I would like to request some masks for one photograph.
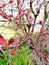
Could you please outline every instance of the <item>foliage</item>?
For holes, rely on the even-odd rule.
[[[34,64],[32,64],[32,62],[30,62],[30,58],[31,58],[32,54],[31,50],[29,49],[29,47],[27,46],[26,42],[23,46],[22,45],[20,49],[17,48],[16,50],[16,54],[13,55],[12,57],[9,58],[8,56],[8,53],[10,49],[9,50],[7,50],[4,52],[5,53],[5,56],[3,58],[0,58],[0,65],[8,65],[8,64],[11,65],[12,62],[12,65],[27,65],[28,64],[28,65],[34,65]],[[30,63],[29,63],[30,62]]]

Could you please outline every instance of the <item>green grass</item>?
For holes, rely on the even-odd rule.
[[[7,55],[3,58],[0,58],[0,65],[9,65],[7,64],[11,65],[34,65],[34,63],[30,62],[30,59],[32,55],[32,53],[27,44],[27,41],[23,46],[21,46],[19,50],[17,47],[16,51],[16,55],[15,53],[13,56],[9,58],[8,56],[8,52],[12,50],[10,49],[5,51],[5,55]],[[13,64],[11,64],[11,63],[12,63]]]

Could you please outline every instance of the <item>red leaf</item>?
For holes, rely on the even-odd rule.
[[[9,43],[9,45],[13,43],[14,41],[14,39],[12,38],[8,41]]]
[[[6,46],[7,44],[7,42],[1,34],[0,37],[0,45],[2,46]]]
[[[20,41],[19,40],[15,38],[12,38],[8,41],[9,45],[10,45],[15,42],[19,43]]]

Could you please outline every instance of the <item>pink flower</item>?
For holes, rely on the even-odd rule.
[[[31,21],[33,21],[33,17],[30,15],[29,17],[28,15],[28,20]]]

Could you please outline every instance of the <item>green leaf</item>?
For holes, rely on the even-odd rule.
[[[39,34],[39,32],[37,31],[35,32],[33,32],[34,37],[35,36]]]

